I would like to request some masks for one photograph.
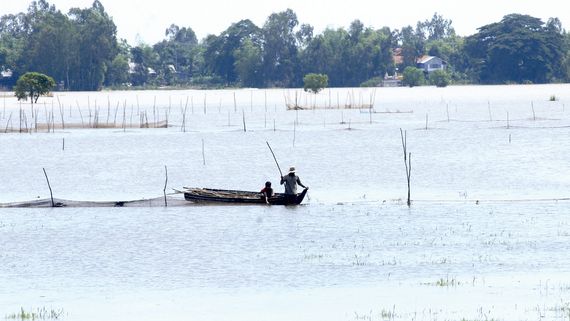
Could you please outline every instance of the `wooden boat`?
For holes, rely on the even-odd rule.
[[[209,203],[244,204],[266,204],[265,200],[259,192],[242,191],[234,190],[211,189],[205,188],[185,188],[184,193],[185,200],[194,202]],[[285,193],[277,193],[268,199],[268,202],[273,205],[298,205],[303,201],[308,189],[305,188],[302,192],[297,195],[297,200],[293,203],[289,203]]]

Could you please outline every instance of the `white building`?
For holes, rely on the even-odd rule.
[[[417,68],[421,70],[427,75],[428,75],[434,70],[443,70],[447,69],[447,62],[438,57],[434,56],[424,57],[421,61],[420,60],[417,64]]]

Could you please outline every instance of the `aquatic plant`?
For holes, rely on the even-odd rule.
[[[382,309],[381,314],[382,319],[394,319],[396,317],[395,310],[395,304],[392,311],[388,310]]]
[[[356,311],[354,312],[356,316],[355,315],[355,320],[372,320],[372,310],[371,310],[369,315],[358,315],[358,313]]]
[[[447,286],[445,287],[451,286],[455,286],[461,284],[456,278],[451,278],[450,280],[448,275],[445,279],[443,278],[441,278],[435,282],[433,282],[419,283],[422,285],[427,285],[440,286],[442,287]]]
[[[25,311],[22,307],[18,313],[14,313],[10,315],[6,315],[5,319],[20,319],[25,320],[29,319],[34,320],[58,319],[63,313],[63,308],[59,310],[55,310],[51,309],[49,312],[44,306],[42,309],[37,308],[37,312],[29,312]]]

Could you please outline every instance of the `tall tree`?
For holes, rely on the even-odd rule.
[[[166,29],[165,35],[169,38],[153,45],[153,50],[158,56],[157,64],[153,67],[158,74],[158,78],[167,84],[174,84],[180,81],[179,77],[185,79],[194,75],[197,68],[196,64],[202,52],[195,34],[191,28],[181,27],[174,24]]]
[[[403,27],[401,33],[399,37],[402,43],[402,47],[403,63],[402,69],[409,66],[414,67],[416,66],[417,59],[422,57],[425,53],[426,47],[426,38],[424,30],[424,25],[420,22],[418,22],[415,29],[411,26]]]
[[[541,20],[527,15],[511,14],[503,17],[502,21],[480,27],[479,32],[466,39],[465,50],[470,56],[479,60],[482,68],[479,73],[482,81],[486,83],[522,82],[542,83],[546,82],[550,75],[560,66],[564,53],[565,44],[564,37],[558,29],[550,27],[545,27]]]
[[[423,27],[427,30],[428,36],[428,40],[448,39],[450,37],[455,34],[455,30],[452,26],[452,20],[445,19],[440,15],[435,12],[431,20],[427,20],[423,23]]]
[[[261,84],[262,75],[260,74],[261,63],[260,48],[254,45],[251,40],[245,40],[241,47],[233,52],[235,60],[234,64],[236,73],[242,86],[257,87]]]
[[[107,72],[105,78],[105,85],[110,86],[123,84],[127,83],[130,69],[129,66],[129,62],[131,54],[130,52],[131,48],[126,41],[127,40],[122,39],[119,43],[118,49],[118,53],[114,60],[107,64]]]
[[[298,48],[295,33],[295,29],[299,23],[296,14],[290,9],[279,13],[272,13],[267,19],[262,28],[262,51],[263,63],[266,85],[271,84],[286,87],[297,84],[295,80],[300,82],[300,75],[295,79],[295,67],[297,63],[297,54]]]
[[[241,48],[245,41],[250,41],[252,45],[260,48],[259,42],[260,36],[260,29],[248,19],[242,20],[237,23],[232,23],[230,27],[218,36],[214,35],[208,35],[205,40],[206,48],[204,53],[206,66],[216,74],[222,77],[227,84],[233,83],[239,79],[235,69],[235,51]]]
[[[70,10],[69,14],[77,31],[77,46],[78,50],[76,60],[76,73],[70,84],[72,90],[87,90],[92,91],[101,89],[107,69],[107,64],[113,61],[118,52],[118,44],[116,36],[117,30],[116,26],[113,21],[105,11],[103,6],[99,0],[95,0],[91,8],[84,9],[74,8]]]

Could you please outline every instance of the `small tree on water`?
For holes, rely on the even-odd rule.
[[[304,91],[306,92],[310,92],[316,94],[323,89],[328,86],[328,76],[326,75],[312,73],[308,73],[303,79],[304,84],[305,83],[304,87]]]
[[[56,85],[53,79],[47,75],[35,72],[27,72],[18,79],[17,84],[14,88],[15,96],[20,100],[27,100],[29,96],[31,100],[32,105],[37,102],[38,98],[42,95],[44,95],[50,92],[50,89],[56,87]]]

